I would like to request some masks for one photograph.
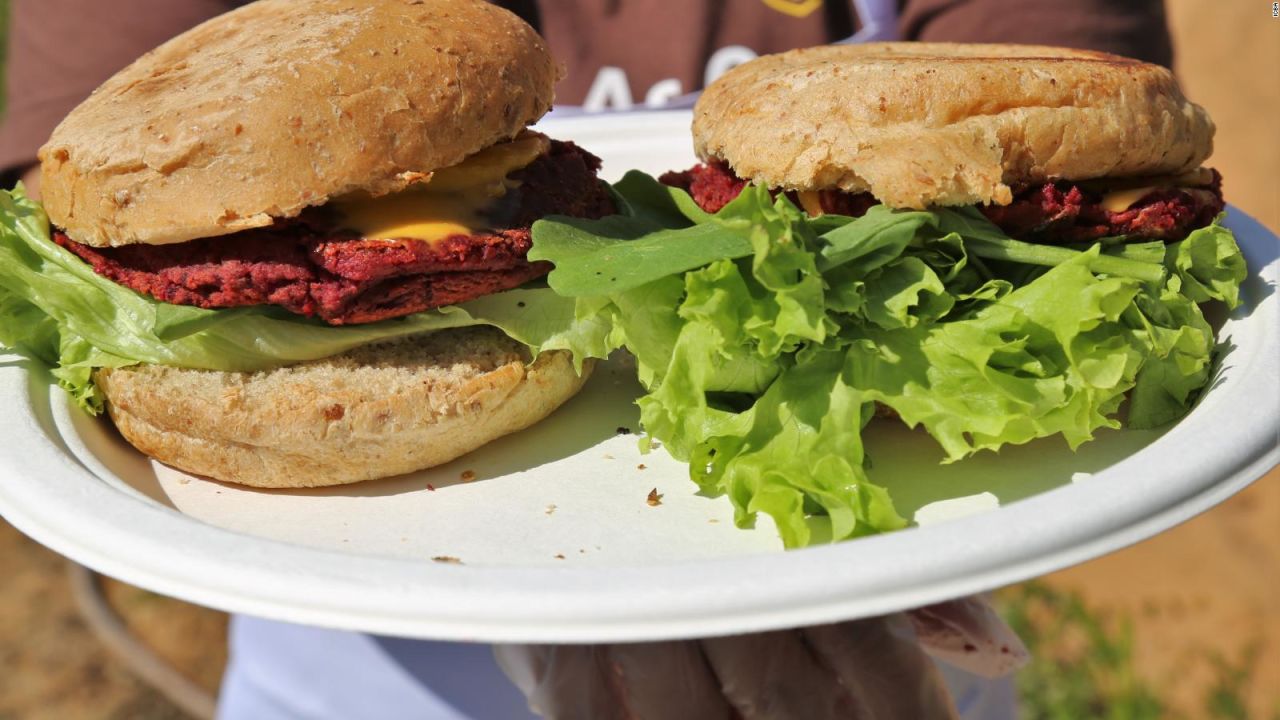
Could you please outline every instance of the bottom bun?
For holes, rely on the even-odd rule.
[[[581,388],[591,367],[578,374],[565,351],[543,353],[531,361],[529,349],[493,328],[472,327],[366,346],[329,358],[256,373],[236,373],[145,365],[99,371],[95,380],[106,396],[110,415],[124,437],[143,453],[182,470],[219,480],[266,488],[318,487],[350,483],[415,471],[448,462],[499,437],[528,427],[551,413]]]

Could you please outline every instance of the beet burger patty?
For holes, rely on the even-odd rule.
[[[1060,181],[1029,183],[1017,187],[1008,205],[978,205],[980,212],[1012,237],[1053,244],[1094,241],[1106,237],[1125,236],[1142,239],[1173,241],[1184,239],[1190,231],[1207,226],[1226,208],[1221,189],[1221,175],[1215,170],[1203,168],[1182,175],[1134,179],[1097,179],[1086,182]],[[736,197],[747,184],[724,160],[713,159],[686,170],[665,173],[660,179],[666,184],[686,190],[704,211],[717,212]],[[789,197],[811,215],[830,213],[858,217],[880,202],[870,191],[852,192],[828,188],[814,191],[788,191]]]
[[[77,242],[59,230],[54,239],[114,281],[165,302],[211,309],[270,304],[335,325],[372,322],[457,303],[515,287],[549,272],[549,265],[525,260],[530,244],[529,226],[540,217],[551,214],[596,218],[614,211],[610,195],[596,176],[600,160],[571,143],[550,140],[530,131],[512,141],[488,148],[457,166],[436,173],[422,185],[387,198],[340,200],[262,229],[165,245],[133,244],[104,249]]]

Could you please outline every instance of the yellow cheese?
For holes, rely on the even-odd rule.
[[[433,172],[427,182],[401,192],[377,198],[358,198],[336,201],[332,204],[340,215],[343,226],[360,233],[365,238],[397,239],[410,238],[434,242],[453,235],[469,235],[485,228],[485,211],[516,184],[507,177],[512,173],[527,166],[547,150],[549,142],[545,136],[526,132],[511,141],[492,146],[470,156],[457,165]]]
[[[491,146],[468,157],[460,164],[435,171],[427,186],[434,192],[468,192],[476,188],[486,188],[492,197],[500,196],[506,192],[505,180],[507,175],[528,165],[549,149],[549,140],[543,135],[527,131],[510,141]]]
[[[475,197],[456,198],[428,191],[424,188],[416,188],[380,198],[336,203],[337,207],[342,216],[342,224],[366,238],[387,239],[411,238],[429,241],[436,241],[454,235],[472,235],[476,225],[480,224],[480,213],[490,198],[482,198],[486,201],[478,204]]]
[[[1111,212],[1120,212],[1128,209],[1150,192],[1161,189],[1157,186],[1145,186],[1106,193],[1101,199],[1100,204],[1102,209]]]
[[[807,214],[813,217],[817,217],[824,214],[820,200],[820,193],[815,191],[798,191],[797,197],[802,208]]]
[[[1156,190],[1168,188],[1178,188],[1194,194],[1193,188],[1210,186],[1214,175],[1211,170],[1202,167],[1177,176],[1155,176],[1133,180],[1121,179],[1104,179],[1093,182],[1097,190],[1105,191],[1107,183],[1116,189],[1103,194],[1100,205],[1105,211],[1120,212],[1128,209],[1147,194]],[[1125,184],[1132,184],[1132,187],[1125,187]]]

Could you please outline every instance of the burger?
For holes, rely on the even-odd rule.
[[[1088,242],[1108,238],[1178,240],[1209,223],[1224,210],[1220,174],[1201,165],[1211,155],[1214,126],[1204,109],[1184,99],[1172,74],[1165,68],[1105,53],[1040,46],[915,43],[876,43],[860,46],[827,46],[771,56],[738,68],[708,90],[698,105],[693,129],[696,151],[707,163],[663,179],[689,191],[704,210],[719,211],[749,181],[787,192],[810,215],[829,213],[858,216],[874,205],[911,209],[972,206],[1012,237],[1040,243]]]
[[[1213,126],[1205,111],[1185,98],[1167,69],[1108,54],[1038,46],[883,43],[802,49],[738,65],[707,88],[693,111],[693,145],[702,163],[655,179],[633,172],[615,185],[624,214],[606,221],[545,219],[534,225],[532,259],[555,263],[549,285],[611,325],[610,345],[631,350],[648,393],[639,400],[646,433],[689,466],[692,479],[707,493],[729,495],[742,525],[769,514],[789,547],[889,530],[905,526],[871,464],[880,448],[866,445],[861,431],[874,417],[895,418],[934,437],[946,462],[1055,435],[1075,447],[1106,428],[1160,426],[1185,415],[1211,377],[1215,338],[1200,303],[1236,304],[1246,267],[1230,231],[1218,223],[1224,208],[1220,174],[1202,165],[1211,152]]]
[[[551,266],[527,259],[531,223],[548,214],[595,218],[615,210],[597,158],[581,149],[526,129],[550,108],[559,70],[541,38],[515,15],[480,0],[260,0],[201,25],[153,50],[110,79],[64,119],[41,150],[43,209],[18,190],[0,197],[4,228],[0,232],[0,341],[43,360],[87,410],[108,412],[125,438],[148,455],[185,471],[262,488],[332,485],[403,473],[442,463],[545,417],[582,387],[588,366],[553,348],[573,309],[539,283]]]

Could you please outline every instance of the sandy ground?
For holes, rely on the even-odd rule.
[[[1202,658],[1215,654],[1232,660],[1252,644],[1260,653],[1249,703],[1258,718],[1280,709],[1280,690],[1264,679],[1280,677],[1280,472],[1274,470],[1248,490],[1214,510],[1166,534],[1126,550],[1048,577],[1053,586],[1081,591],[1094,604],[1134,616],[1138,671],[1193,718],[1212,676]],[[136,680],[104,651],[78,618],[66,584],[62,561],[0,522],[0,720],[177,719],[183,715]],[[1169,9],[1179,55],[1178,69],[1189,96],[1208,107],[1219,127],[1217,149],[1212,163],[1224,173],[1229,200],[1280,231],[1280,185],[1274,177],[1280,166],[1280,20],[1270,19],[1270,3],[1254,0],[1209,3],[1198,0],[1170,0]],[[109,597],[131,626],[165,657],[206,688],[215,689],[225,657],[223,615],[118,584],[110,587]]]
[[[111,658],[80,619],[66,581],[65,560],[25,538],[6,523],[0,522],[0,631],[0,720],[181,720],[185,717],[162,697],[132,677],[123,665]],[[193,679],[211,689],[215,688],[225,661],[225,615],[165,598],[114,582],[108,594],[133,629],[164,658],[178,665]]]

